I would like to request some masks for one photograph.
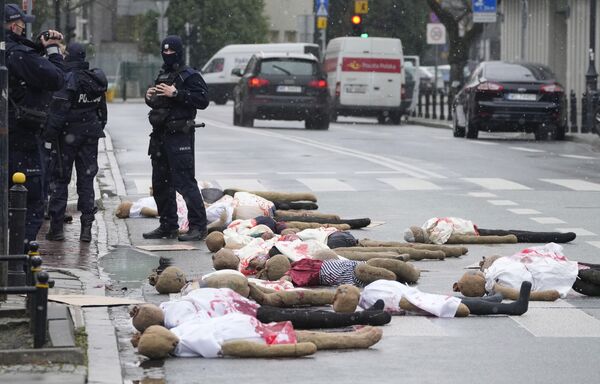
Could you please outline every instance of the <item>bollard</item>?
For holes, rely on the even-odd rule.
[[[34,256],[30,258],[30,272],[29,274],[30,284],[27,285],[34,286],[37,282],[37,274],[42,271],[41,264],[42,266],[42,258],[39,256]],[[34,306],[33,308],[34,302],[33,295],[27,295],[26,306],[27,312],[32,315],[34,312]]]
[[[570,131],[573,132],[578,132],[577,121],[577,99],[576,94],[574,90],[571,90],[570,95]]]
[[[441,120],[445,120],[445,116],[444,109],[445,105],[444,100],[444,92],[442,91],[440,91],[440,112],[439,119]]]
[[[434,88],[432,91],[432,113],[431,117],[434,119],[437,119],[437,100],[438,90]]]
[[[581,125],[581,133],[588,133],[589,129],[587,120],[588,100],[588,96],[587,92],[582,95],[582,104]]]
[[[447,105],[448,109],[447,118],[448,121],[451,121],[453,117],[452,114],[452,110],[454,94],[450,89],[448,94],[447,101]]]
[[[31,286],[35,285],[36,280],[35,279],[35,274],[41,270],[42,260],[39,253],[39,245],[36,241],[29,242],[29,250],[28,252],[29,260],[26,277],[26,285]],[[34,260],[37,265],[34,267]]]
[[[419,96],[417,102],[417,109],[418,111],[417,116],[419,117],[423,117],[422,109],[423,105],[422,100],[423,95],[420,91],[419,94]]]
[[[424,118],[428,119],[429,117],[430,119],[430,110],[429,112],[430,104],[430,91],[427,91],[425,94],[425,111]]]
[[[35,324],[34,333],[34,348],[40,348],[44,345],[46,340],[47,316],[48,288],[48,283],[49,277],[48,273],[44,271],[40,271],[37,275],[36,291],[35,296],[35,310],[32,315],[35,321],[31,321]]]
[[[26,178],[23,173],[17,172],[12,177],[13,186],[9,189],[9,254],[23,254],[25,237],[25,232],[27,208],[27,190],[24,185]],[[8,263],[8,286],[22,286],[26,284],[25,271],[25,264],[21,261],[13,261]]]

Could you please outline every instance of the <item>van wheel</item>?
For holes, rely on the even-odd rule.
[[[565,137],[567,129],[566,123],[565,125],[561,125],[556,127],[555,136],[555,140],[559,140],[560,141],[565,140]]]
[[[401,124],[401,120],[402,114],[399,112],[392,112],[390,116],[390,121],[391,119],[392,124],[396,125],[400,125]]]
[[[387,118],[383,113],[379,113],[377,116],[377,120],[379,124],[383,124],[382,125],[386,123]]]
[[[332,122],[337,122],[337,120],[338,116],[336,111],[332,108],[330,111],[329,116],[329,121]]]
[[[456,112],[454,112],[453,117],[453,136],[462,138],[465,137],[465,127],[462,127],[458,125],[458,119],[456,115]]]
[[[328,130],[329,126],[329,121],[328,116],[324,115],[320,115],[313,118],[307,118],[305,121],[305,128],[308,130]]]

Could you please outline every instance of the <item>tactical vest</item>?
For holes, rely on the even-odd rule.
[[[82,76],[88,76],[85,72],[89,70],[75,70],[68,73],[66,78],[67,88],[70,92],[70,109],[65,121],[71,127],[76,128],[83,126],[101,125],[100,118],[98,114],[99,109],[103,100],[103,93],[106,89],[99,89],[93,90],[87,89],[82,84]]]
[[[153,96],[155,107],[149,112],[149,121],[155,130],[164,128],[167,123],[174,118],[170,117],[170,115],[174,102],[171,97],[157,96]],[[164,70],[160,71],[154,83],[155,86],[163,83],[169,85],[173,85],[177,88],[180,88],[187,78],[195,73],[195,70],[188,66],[184,66],[176,71],[169,72]]]

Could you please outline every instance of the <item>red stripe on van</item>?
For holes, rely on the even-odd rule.
[[[396,73],[401,73],[401,63],[400,59],[363,58],[343,58],[342,67],[342,71],[353,72],[373,72]]]

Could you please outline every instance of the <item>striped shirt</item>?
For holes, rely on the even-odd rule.
[[[320,281],[321,285],[330,286],[336,286],[344,284],[349,284],[361,287],[366,286],[366,283],[358,279],[355,274],[355,268],[359,265],[365,263],[361,261],[343,260],[324,260],[320,270]]]

